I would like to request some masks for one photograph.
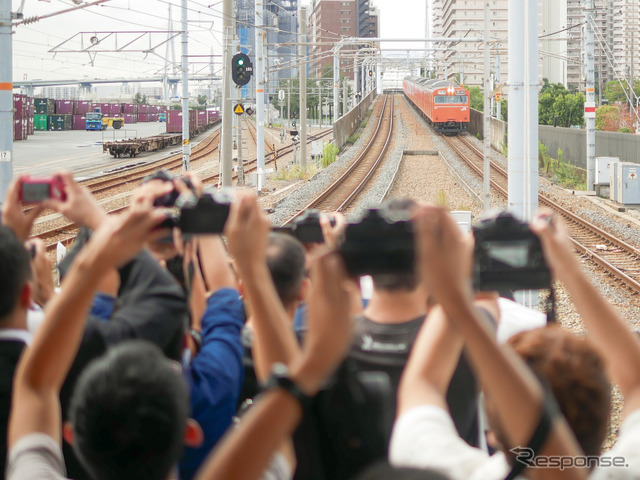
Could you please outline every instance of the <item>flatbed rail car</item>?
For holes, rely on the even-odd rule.
[[[157,151],[165,148],[169,146],[178,145],[182,143],[182,134],[163,134],[149,137],[115,141],[103,143],[103,152],[107,152],[116,158],[125,156],[134,157],[143,152]]]
[[[446,134],[456,134],[467,130],[470,117],[469,91],[465,88],[448,81],[421,77],[406,77],[403,81],[403,91],[407,97],[426,118],[436,131]]]

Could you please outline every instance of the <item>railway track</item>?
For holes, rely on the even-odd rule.
[[[547,207],[551,209],[563,218],[575,248],[581,254],[592,260],[616,279],[636,293],[640,293],[640,250],[624,241],[606,232],[595,225],[567,210],[543,194],[538,194],[539,205]],[[482,152],[463,137],[444,137],[446,141],[467,164],[482,178]],[[507,171],[499,165],[491,161],[491,185],[493,189],[506,199],[508,195],[507,190]]]
[[[45,231],[35,236],[45,241],[47,252],[53,252],[57,247],[58,241],[68,246],[75,238],[77,234],[78,226],[73,223],[68,223]],[[157,163],[142,171],[138,171],[117,183],[117,186],[128,184],[141,180],[145,176],[159,168],[175,169],[182,167],[180,154],[177,158],[172,160],[176,165],[169,164],[169,159],[159,164]],[[210,154],[214,151],[219,148],[219,135],[217,132],[194,154],[205,156]],[[257,159],[255,158],[245,164],[245,174],[257,170]],[[332,129],[328,129],[318,134],[310,136],[308,142],[326,137],[332,133]],[[201,178],[204,184],[210,184],[219,177],[219,172]],[[278,158],[293,151],[293,146],[288,146],[275,151]],[[102,182],[96,182],[91,185],[99,184],[98,191],[103,191],[107,189],[115,188],[116,185],[112,183],[107,186],[100,183]],[[128,205],[108,211],[108,213],[119,213],[125,210],[129,206]],[[265,157],[265,164],[274,161],[274,153],[273,151],[267,156],[271,158],[268,162]],[[219,181],[212,185],[217,188],[221,185]],[[237,174],[233,174],[232,180],[237,180]],[[88,186],[94,195],[96,190],[92,189]],[[112,181],[117,179],[104,180],[107,182]]]
[[[360,154],[347,170],[332,184],[297,213],[286,221],[285,226],[309,209],[317,209],[323,211],[342,211],[348,207],[365,187],[375,172],[384,157],[389,146],[393,130],[394,103],[395,97],[389,94],[385,96],[376,127],[371,139]]]

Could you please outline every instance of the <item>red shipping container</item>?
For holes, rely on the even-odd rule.
[[[131,104],[123,103],[122,105],[122,109],[123,113],[128,114],[136,114],[137,112],[137,105],[135,104]]]
[[[110,104],[109,110],[109,114],[112,116],[121,114],[121,105],[119,104]]]
[[[140,113],[140,111],[137,115],[137,121],[140,122],[148,122],[148,114],[146,113]]]
[[[25,108],[26,110],[26,96],[21,94],[13,94],[13,107],[14,111],[13,115],[14,119],[21,119],[26,117]]]
[[[101,111],[103,115],[109,115],[110,109],[110,104],[108,103],[101,103],[100,105]]]
[[[85,130],[86,126],[86,116],[84,115],[73,115],[72,120],[72,130]]]
[[[94,112],[96,108],[101,108],[101,105],[103,104],[97,103],[92,103],[91,106],[91,112]]]
[[[138,114],[142,113],[147,114],[149,113],[149,107],[150,106],[141,104],[139,105],[138,106]]]
[[[125,123],[125,125],[133,123],[133,114],[128,113],[124,113],[123,115]]]
[[[177,110],[170,110],[167,112],[166,131],[168,133],[182,133],[182,112]]]
[[[92,105],[90,101],[84,100],[79,100],[74,103],[74,114],[77,115],[84,115],[92,111]]]
[[[198,126],[203,126],[207,124],[207,112],[204,110],[201,110],[197,111],[198,122]]]
[[[26,119],[25,119],[18,118],[14,119],[14,132],[13,137],[14,141],[22,140],[26,139],[26,136],[24,132],[24,123],[26,123]]]
[[[33,135],[34,133],[34,118],[32,114],[31,116],[27,118],[27,124],[28,122],[27,130],[27,134],[29,135]]]
[[[149,122],[157,122],[158,120],[158,113],[149,113],[148,116]]]
[[[214,110],[207,110],[207,119],[208,123],[213,123],[219,119],[219,112]]]
[[[56,114],[72,114],[74,105],[72,100],[57,100],[55,101],[56,107]]]
[[[132,122],[130,123],[137,123],[138,121],[138,114],[136,113],[137,114],[132,114]]]
[[[196,127],[198,126],[198,111],[194,110],[189,110],[189,126],[190,130],[192,130]]]

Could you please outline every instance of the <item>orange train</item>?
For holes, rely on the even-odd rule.
[[[445,80],[430,79],[422,77],[406,77],[403,81],[403,90],[408,99],[419,109],[436,131],[448,134],[456,134],[467,130],[470,116],[469,91],[467,89]]]

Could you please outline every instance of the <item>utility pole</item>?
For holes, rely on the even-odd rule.
[[[306,45],[307,40],[306,36],[307,30],[306,9],[301,6],[299,15],[300,29],[299,49],[300,61],[300,93],[299,91],[300,111],[300,164],[302,171],[306,171],[307,149],[307,114],[306,109],[307,103],[306,80],[306,68],[307,64]]]
[[[585,20],[586,80],[586,94],[585,111],[584,115],[586,123],[587,163],[587,190],[591,191],[594,190],[595,176],[595,105],[594,58],[594,32],[593,28],[594,0],[586,0],[585,7]]]
[[[320,121],[320,128],[322,128],[323,120],[323,113],[322,94],[322,80],[320,81],[319,96],[319,101]]]
[[[333,58],[333,124],[338,120],[339,116],[338,111],[339,113],[339,56],[338,58],[339,51],[335,50]]]
[[[0,64],[0,204],[4,203],[9,183],[11,182],[13,175],[13,109],[12,60],[12,25],[11,0],[0,0],[0,56],[3,60]]]
[[[264,79],[264,65],[263,50],[265,30],[263,29],[264,25],[264,5],[263,0],[255,0],[255,40],[256,62],[256,77],[255,81],[256,89],[256,131],[257,175],[257,191],[261,192],[265,184],[265,179],[264,164],[265,160],[264,127],[264,88],[265,84]]]
[[[291,111],[290,107],[291,91],[290,79],[291,78],[287,79],[287,112],[288,116],[287,121],[287,127],[290,128],[291,124]]]
[[[495,62],[495,80],[498,87],[501,87],[501,60],[500,53],[497,52]],[[496,102],[496,118],[501,121],[501,102]]]
[[[182,13],[181,17],[182,29],[182,62],[181,62],[182,76],[182,163],[183,170],[190,170],[190,149],[189,114],[188,65],[188,21],[187,0],[182,0]]]
[[[342,100],[343,110],[343,116],[344,114],[345,116],[348,111],[347,98],[348,100],[348,88],[347,77],[346,74],[342,81],[343,83],[343,96]]]
[[[232,187],[232,122],[233,109],[231,95],[231,77],[230,73],[232,52],[231,48],[233,11],[232,6],[233,0],[224,0],[223,3],[223,60],[222,79],[223,87],[221,103],[222,105],[222,121],[221,144],[220,152],[221,156],[222,172],[222,187]]]
[[[489,2],[485,0],[484,11],[484,94],[483,117],[483,189],[483,211],[484,215],[488,214],[491,208],[490,183],[490,160],[489,156],[491,131],[490,133],[490,77],[490,72],[489,17],[490,9]]]

